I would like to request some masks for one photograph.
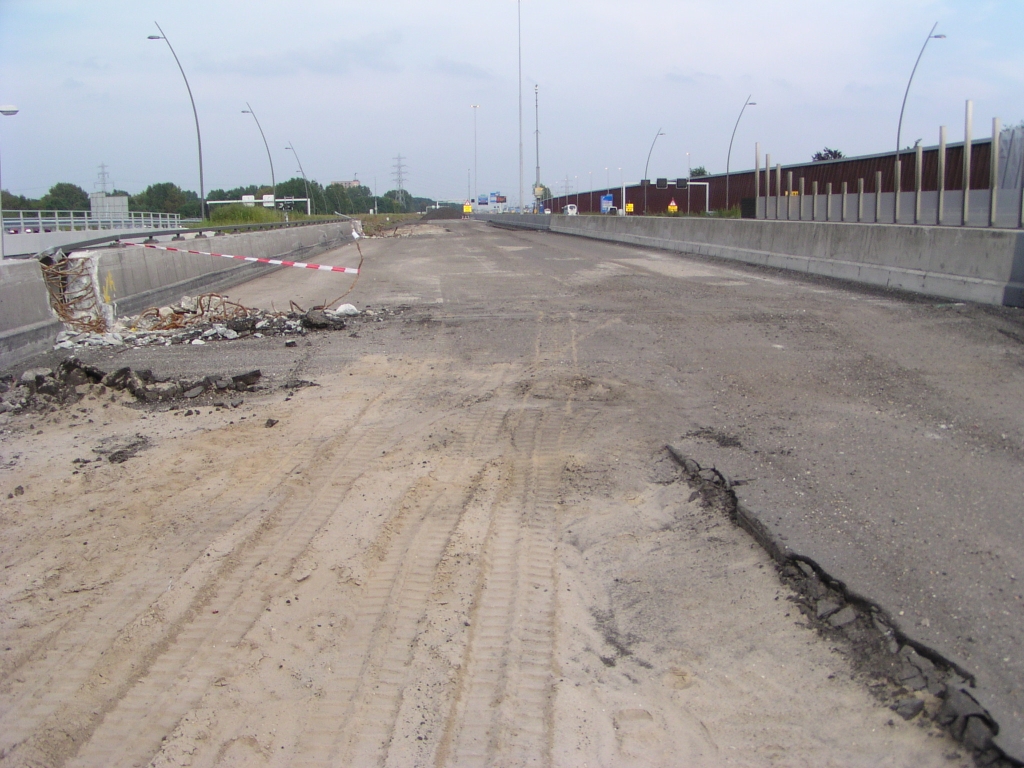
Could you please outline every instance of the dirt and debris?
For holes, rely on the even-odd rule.
[[[344,316],[338,315],[330,310],[312,309],[306,312],[301,318],[301,323],[303,327],[313,330],[341,330],[346,328],[346,322]]]
[[[200,379],[175,379],[155,376],[151,370],[134,370],[127,366],[108,372],[84,363],[74,356],[64,359],[56,368],[37,368],[26,370],[17,380],[11,374],[0,379],[0,413],[45,412],[76,403],[86,396],[101,396],[121,392],[128,393],[141,403],[154,403],[181,399],[194,400],[205,395],[211,396],[228,392],[245,392],[265,388],[260,383],[261,371],[257,369],[233,375],[208,375]]]
[[[257,338],[274,335],[305,334],[307,329],[326,330],[340,330],[345,329],[348,312],[317,307],[303,311],[300,307],[288,312],[269,311],[243,306],[219,294],[206,294],[198,297],[184,296],[177,304],[147,309],[138,315],[119,319],[111,330],[103,333],[92,331],[81,332],[63,331],[57,337],[54,349],[132,345],[136,346],[186,344],[200,345],[223,340],[229,341],[250,336]]]
[[[434,208],[427,211],[419,221],[425,222],[433,220],[458,220],[462,218],[463,214],[461,206],[457,208],[449,207]]]
[[[121,318],[109,332],[64,330],[57,336],[53,350],[74,350],[83,348],[190,344],[200,346],[208,343],[269,336],[304,335],[311,331],[344,331],[352,321],[381,321],[406,311],[408,307],[358,309],[351,304],[342,304],[332,310],[329,306],[315,306],[305,310],[293,304],[290,312],[282,312],[243,306],[219,294],[205,294],[197,297],[184,296],[177,304],[147,309],[139,315]]]
[[[122,463],[133,457],[140,451],[150,447],[151,443],[150,438],[140,433],[125,437],[119,436],[112,436],[102,439],[98,445],[91,450],[105,459],[111,463],[116,464]],[[79,459],[76,463],[83,464],[88,461]]]

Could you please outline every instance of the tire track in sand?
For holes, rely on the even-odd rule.
[[[367,415],[368,407],[360,412],[355,422],[332,442],[344,444],[341,452],[325,463],[322,444],[309,442],[297,458],[298,467],[314,466],[305,477],[290,477],[287,481],[293,492],[249,537],[226,553],[224,567],[198,589],[186,615],[169,630],[143,672],[107,714],[70,765],[134,765],[141,759],[148,760],[159,748],[162,738],[173,731],[181,717],[198,702],[225,666],[234,649],[267,606],[269,582],[278,574],[287,574],[323,524],[335,510],[339,499],[377,455],[387,438],[385,431],[358,423]],[[342,416],[327,416],[321,424],[329,433]]]
[[[488,456],[493,452],[508,412],[485,405],[469,416],[459,441],[452,447],[453,457],[445,457],[431,478],[425,478],[406,495],[399,512],[367,551],[379,559],[370,571],[356,615],[352,635],[346,640],[348,667],[324,690],[289,756],[280,758],[289,766],[378,765],[383,759],[392,736],[404,688],[409,684],[409,663],[441,558],[459,521],[474,494]]]
[[[57,676],[35,718],[23,717],[25,738],[6,754],[19,760],[41,760],[50,765],[78,764],[97,765],[131,764],[152,755],[182,713],[200,697],[229,652],[266,602],[260,586],[277,567],[277,573],[301,552],[324,517],[332,510],[339,491],[352,483],[386,439],[386,432],[365,425],[381,419],[383,393],[369,399],[361,397],[334,402],[285,462],[278,462],[280,476],[267,494],[253,506],[264,508],[240,521],[196,559],[174,584],[114,634],[114,640],[97,647],[78,648],[70,676]]]
[[[172,551],[165,554],[151,550],[133,569],[120,575],[118,581],[132,586],[127,589],[110,589],[98,592],[87,606],[75,612],[21,653],[19,663],[5,672],[5,680],[18,678],[33,682],[13,692],[7,684],[0,698],[0,756],[7,754],[37,731],[88,679],[93,670],[117,639],[119,633],[127,629],[170,589],[168,571],[177,575]],[[222,528],[220,535],[229,537],[232,530],[261,515],[261,509],[273,506],[281,495],[289,492],[286,482],[290,474],[301,462],[301,445],[293,445],[285,450],[273,469],[255,478],[232,497],[228,489],[222,490],[205,511],[210,518],[229,517],[236,521]]]
[[[484,566],[474,603],[465,660],[436,758],[435,765],[474,766],[545,764],[549,761],[552,738],[552,718],[555,592],[554,510],[561,466],[559,455],[564,419],[559,410],[529,408],[521,414],[514,441],[522,447],[514,459],[513,493],[494,508],[492,525],[484,546]]]

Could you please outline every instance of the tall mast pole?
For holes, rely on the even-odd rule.
[[[207,207],[205,197],[201,136],[198,115],[190,86],[181,64],[169,40],[158,23],[154,22],[161,35],[150,35],[147,39],[163,39],[167,44],[173,56],[185,83],[193,111],[196,128],[199,165],[200,197],[200,218],[205,220]]]
[[[535,115],[536,127],[535,131],[536,145],[536,169],[535,192],[535,196],[538,194],[536,190],[540,189],[541,183],[539,156],[539,85],[535,85]],[[539,198],[537,202],[539,206]]]
[[[521,34],[521,0],[517,1],[518,47],[519,73],[519,212],[522,213],[523,209],[524,173],[523,126],[522,80],[522,57]]]

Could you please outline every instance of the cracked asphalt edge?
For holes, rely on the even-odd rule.
[[[830,575],[810,557],[791,550],[763,524],[757,512],[746,505],[736,490],[744,481],[735,481],[715,467],[704,467],[679,447],[669,444],[664,448],[676,463],[693,492],[706,505],[717,509],[750,535],[775,561],[780,579],[800,596],[794,600],[813,628],[828,639],[841,644],[873,694],[907,721],[919,715],[936,722],[972,752],[976,765],[997,768],[1020,768],[1024,763],[1005,753],[994,741],[1000,726],[979,700],[985,697],[976,687],[975,677],[959,664],[903,632],[883,608]]]

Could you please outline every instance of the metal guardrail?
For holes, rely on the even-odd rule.
[[[169,229],[182,227],[181,214],[142,212],[128,212],[124,214],[95,216],[91,211],[68,211],[50,210],[14,211],[9,210],[1,212],[4,232],[10,235],[65,231],[91,231],[135,229]]]

